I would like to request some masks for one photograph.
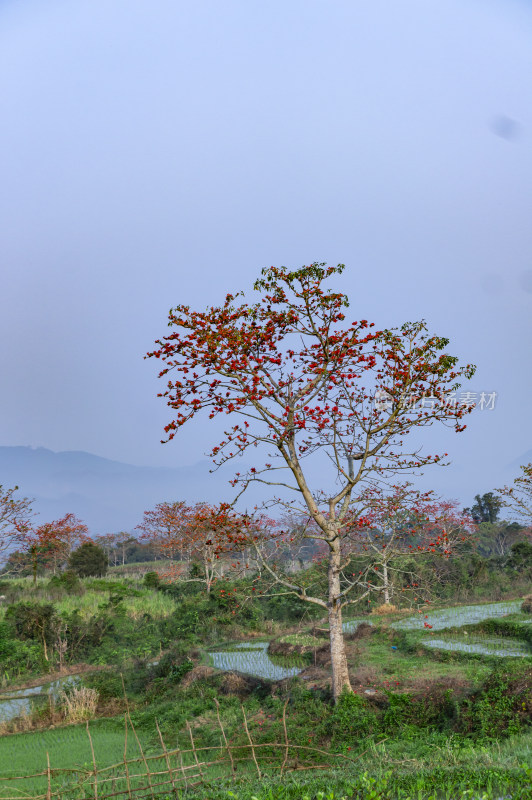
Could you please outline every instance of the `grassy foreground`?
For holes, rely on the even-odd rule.
[[[414,616],[365,614],[362,625],[350,628],[345,638],[353,692],[334,707],[330,694],[330,660],[326,627],[293,601],[270,599],[251,605],[241,601],[239,585],[225,583],[209,596],[180,587],[151,588],[139,581],[90,580],[74,591],[41,582],[31,602],[53,605],[56,630],[67,631],[67,662],[72,669],[81,657],[87,666],[82,685],[97,694],[98,703],[88,716],[98,775],[98,797],[127,789],[124,763],[125,740],[124,717],[129,707],[135,732],[128,726],[126,757],[137,761],[130,767],[132,789],[146,781],[145,758],[160,756],[152,770],[161,775],[166,769],[157,725],[169,750],[172,770],[186,769],[187,779],[154,790],[153,797],[231,800],[395,800],[532,798],[532,677],[530,657],[508,658],[460,649],[462,642],[502,637],[507,644],[530,646],[531,625],[516,601],[489,607],[425,609]],[[35,731],[0,737],[0,798],[23,798],[48,792],[47,757],[50,763],[51,792],[60,791],[63,800],[94,798],[92,751],[85,724],[69,724],[60,700],[53,717],[43,706],[31,721]],[[5,686],[44,673],[42,645],[13,623],[8,614],[0,624],[0,644],[11,663]],[[244,659],[258,657],[273,637],[279,646],[274,663],[303,670],[296,678],[269,674],[245,675]],[[11,607],[22,611],[29,591],[23,581],[9,584]],[[231,656],[231,672],[216,670],[207,654],[215,649]],[[448,651],[428,646],[440,636],[457,644]],[[37,774],[41,776],[11,783],[7,777]],[[256,747],[256,762],[250,755],[249,736]],[[199,763],[190,752],[192,732]],[[52,637],[48,654],[57,658]],[[233,641],[227,650],[218,643]],[[82,779],[84,787],[71,788]],[[287,738],[292,749],[282,747]]]

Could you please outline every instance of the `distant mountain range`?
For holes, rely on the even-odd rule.
[[[210,461],[203,461],[187,467],[165,468],[135,466],[103,458],[84,451],[54,452],[45,448],[0,446],[0,484],[8,488],[19,485],[20,495],[34,499],[33,508],[39,513],[38,522],[50,521],[61,517],[68,512],[74,513],[87,524],[92,535],[131,529],[141,522],[144,511],[165,500],[214,501],[222,483],[209,474]],[[204,491],[200,496],[197,489]]]
[[[33,509],[39,513],[37,523],[58,519],[68,512],[74,513],[87,524],[92,535],[124,530],[130,531],[141,522],[144,511],[154,507],[158,502],[175,500],[216,502],[233,497],[227,482],[230,475],[210,474],[211,462],[206,460],[184,467],[172,468],[135,466],[103,458],[84,451],[54,452],[45,448],[0,446],[0,484],[8,488],[19,485],[21,495],[33,499]],[[441,478],[438,492],[445,496],[453,497],[458,493],[454,487],[446,488],[444,480],[463,481],[467,489],[461,502],[471,504],[475,493],[493,490],[494,486],[510,483],[519,473],[519,466],[532,461],[531,449],[503,468],[498,467],[496,483],[486,482],[458,470],[444,471],[434,476]],[[253,504],[254,496],[251,490],[245,499]],[[319,480],[320,476],[315,474],[314,479]]]

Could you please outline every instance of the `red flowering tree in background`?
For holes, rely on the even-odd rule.
[[[198,312],[183,304],[170,311],[170,332],[149,355],[164,362],[160,375],[168,380],[163,396],[175,415],[165,429],[169,440],[194,417],[205,412],[210,420],[225,415],[234,418],[222,441],[210,452],[215,464],[223,463],[257,446],[265,452],[265,461],[244,475],[236,473],[234,483],[243,491],[253,480],[294,493],[295,500],[282,502],[309,516],[322,533],[327,552],[327,599],[300,596],[327,609],[330,631],[333,694],[336,700],[343,688],[350,688],[342,627],[342,611],[352,587],[343,584],[342,539],[352,528],[351,500],[356,486],[409,470],[440,462],[442,455],[423,455],[416,444],[408,449],[404,441],[409,433],[437,422],[449,423],[456,431],[464,430],[463,418],[472,408],[448,402],[448,395],[459,387],[461,378],[471,378],[474,366],[457,367],[457,358],[445,352],[449,340],[428,333],[424,322],[406,323],[399,329],[377,330],[365,320],[346,323],[347,296],[326,288],[327,281],[345,270],[316,263],[293,271],[282,267],[265,269],[254,287],[262,296],[256,303],[248,304],[241,294],[227,296],[222,305]],[[307,464],[315,459],[324,478],[318,488],[311,487]]]
[[[229,557],[239,558],[242,548],[255,528],[248,519],[234,513],[229,505],[223,504],[215,507],[202,502],[189,507],[183,502],[158,504],[154,510],[145,512],[143,523],[137,527],[143,534],[142,538],[155,544],[162,555],[173,561],[160,576],[165,580],[177,580],[203,583],[208,595],[216,581],[229,567],[235,570],[241,566],[241,562],[236,560],[228,562]],[[191,571],[191,564],[199,565],[199,570]]]
[[[426,543],[419,543],[420,530],[431,520],[434,508],[432,492],[420,493],[408,484],[394,486],[389,493],[384,493],[381,488],[372,487],[359,498],[357,505],[364,507],[363,516],[363,527],[360,533],[360,543],[363,551],[370,556],[371,562],[367,583],[373,591],[381,594],[385,606],[390,606],[396,583],[394,579],[397,574],[404,576],[404,570],[396,564],[406,555],[416,555],[432,551],[442,543],[437,535],[434,542]],[[414,576],[410,573],[410,582],[414,583]]]
[[[458,500],[443,500],[439,499],[434,503],[431,518],[424,527],[425,538],[423,544],[428,549],[435,547],[439,549],[445,556],[450,557],[473,544],[478,527],[468,509],[460,510]]]
[[[409,567],[405,571],[404,556],[417,558],[436,553],[446,559],[463,551],[464,542],[470,545],[476,526],[468,512],[458,510],[458,502],[437,499],[432,492],[421,493],[408,484],[396,485],[386,494],[379,488],[370,488],[357,502],[365,505],[364,518],[366,523],[361,533],[362,547],[372,556],[371,579],[370,584],[372,589],[382,594],[385,605],[389,605],[394,591],[394,576],[401,576],[403,584],[408,579],[407,588],[416,588],[416,594],[424,595],[426,600],[431,595],[430,586],[421,588],[419,574]]]
[[[135,528],[141,535],[141,540],[149,542],[155,552],[160,558],[173,560],[177,559],[182,560],[187,559],[187,553],[184,548],[185,544],[182,533],[184,520],[188,512],[188,507],[184,501],[177,501],[173,502],[163,502],[156,505],[154,509],[145,511],[142,523]]]
[[[52,570],[54,574],[67,564],[71,552],[85,542],[91,541],[87,526],[72,513],[68,513],[58,520],[43,524],[32,530],[27,540],[26,549],[32,557],[34,578],[35,579],[38,565],[42,565],[46,568]]]
[[[502,504],[513,512],[514,516],[525,526],[532,529],[532,462],[520,467],[522,474],[517,477],[511,487],[506,486],[497,490],[502,497]]]
[[[31,519],[33,515],[31,508],[31,501],[27,498],[16,498],[15,494],[18,490],[18,485],[10,489],[5,489],[0,484],[0,561],[4,559],[12,549],[23,546],[26,541],[31,525]]]

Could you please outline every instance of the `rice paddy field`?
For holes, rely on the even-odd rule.
[[[514,640],[510,642],[507,638],[478,635],[469,635],[461,641],[455,638],[445,638],[429,639],[424,643],[426,647],[455,652],[512,658],[524,658],[532,656],[532,652],[527,643]]]
[[[361,617],[344,621],[343,626],[345,633],[353,633],[361,623],[384,624],[395,630],[411,634],[412,642],[431,649],[478,657],[532,659],[532,649],[527,641],[509,637],[489,635],[476,630],[470,631],[466,628],[486,620],[508,618],[519,623],[529,623],[527,615],[520,613],[521,600],[515,601],[471,605],[427,611],[394,621],[384,617]],[[268,643],[254,640],[218,648],[208,651],[209,663],[219,670],[233,670],[261,678],[277,680],[298,675],[308,664],[302,656],[292,655],[288,657],[272,656],[267,653]],[[399,652],[378,638],[366,644],[363,662],[380,674],[385,684],[394,679],[402,686],[419,673],[420,654]],[[462,677],[467,680],[480,681],[490,670],[477,661],[469,663],[465,660],[459,663],[447,662],[429,662],[425,664],[425,674],[432,675]],[[320,647],[324,642],[303,631],[282,636],[280,642],[306,647]],[[442,632],[440,636],[434,637],[434,630]],[[455,629],[446,634],[446,629]]]
[[[522,600],[469,605],[419,612],[415,615],[392,623],[391,627],[397,630],[423,630],[426,622],[434,630],[440,630],[474,624],[484,620],[502,617],[519,612]]]
[[[303,658],[279,659],[272,658],[267,652],[268,642],[265,642],[248,642],[239,644],[226,649],[208,651],[210,662],[216,669],[227,671],[237,671],[257,677],[275,681],[297,676],[305,666]]]
[[[0,798],[4,797],[46,792],[46,775],[28,780],[6,781],[9,776],[23,776],[46,771],[48,753],[51,769],[92,769],[92,757],[90,744],[85,724],[29,733],[25,733],[0,737]],[[96,761],[99,768],[119,763],[124,759],[124,728],[115,722],[103,720],[90,723],[90,728]],[[140,749],[130,732],[127,745],[127,758],[135,758],[140,756]],[[139,738],[143,747],[148,746],[149,737],[140,731]],[[61,775],[54,780],[56,786],[61,785]]]

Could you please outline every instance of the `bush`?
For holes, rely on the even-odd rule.
[[[532,669],[520,665],[510,670],[500,667],[491,674],[482,687],[471,699],[466,701],[460,710],[462,731],[465,733],[494,739],[519,733],[525,725],[532,723],[532,698],[530,691]]]
[[[96,691],[102,701],[106,701],[123,697],[124,693],[121,677],[116,672],[106,671],[100,671],[84,676],[83,682],[86,687]]]
[[[77,573],[72,570],[68,570],[59,575],[55,575],[50,578],[49,583],[49,587],[64,589],[69,594],[81,594],[85,592]]]
[[[69,562],[69,568],[75,572],[79,577],[91,577],[95,576],[102,577],[107,573],[108,565],[108,558],[104,550],[100,547],[91,542],[85,542],[70,555]]]
[[[514,569],[518,572],[529,573],[532,567],[532,544],[525,540],[513,544],[510,551],[510,556],[508,560],[508,566]]]
[[[352,692],[343,691],[333,711],[326,724],[327,732],[332,735],[332,741],[336,744],[344,744],[352,746],[359,743],[360,738],[368,736],[375,732],[378,727],[378,721],[376,713],[372,710],[364,699]]]
[[[146,587],[152,589],[158,589],[160,585],[160,578],[157,572],[151,571],[145,574],[144,577],[143,582]]]
[[[4,676],[20,675],[27,671],[34,672],[43,670],[46,666],[41,645],[12,638],[12,629],[7,622],[0,622],[0,662],[2,670]]]
[[[56,613],[53,604],[41,604],[33,602],[19,602],[8,607],[5,616],[5,620],[11,625],[16,637],[23,640],[31,639],[35,639],[44,643],[49,641],[53,632],[56,620]]]

